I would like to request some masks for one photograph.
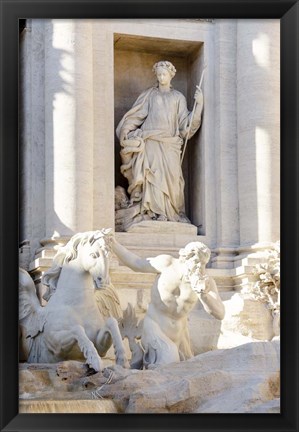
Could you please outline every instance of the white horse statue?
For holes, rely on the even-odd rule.
[[[108,317],[103,314],[98,306],[96,292],[110,287],[109,296],[113,295],[109,277],[109,238],[111,230],[103,230],[81,233],[74,235],[67,244],[58,251],[53,260],[53,267],[43,275],[42,281],[48,288],[44,296],[48,303],[42,308],[37,297],[33,280],[25,270],[20,269],[20,294],[19,311],[21,331],[22,347],[28,362],[35,363],[51,363],[71,359],[79,360],[85,358],[88,366],[99,372],[102,368],[102,358],[113,343],[116,359],[116,363],[124,367],[129,367],[117,320],[113,316]]]

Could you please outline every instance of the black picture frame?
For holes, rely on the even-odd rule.
[[[1,8],[1,86],[0,90],[1,100],[0,189],[0,218],[1,338],[0,350],[1,356],[1,390],[0,397],[1,431],[122,431],[264,431],[298,431],[298,310],[298,168],[299,164],[298,133],[298,89],[299,65],[298,58],[299,6],[296,0],[231,0],[157,1],[45,0],[0,0]],[[145,415],[131,414],[125,415],[103,414],[18,414],[18,222],[18,156],[18,32],[19,20],[30,18],[198,18],[277,18],[281,20],[281,210],[282,232],[281,239],[282,297],[281,304],[282,316],[281,335],[282,395],[281,414],[158,414]]]

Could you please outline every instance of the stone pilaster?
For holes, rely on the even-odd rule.
[[[94,185],[93,192],[94,196],[93,217],[93,221],[94,229],[114,227],[114,192],[115,188],[114,173],[115,156],[114,151],[115,127],[113,120],[115,107],[114,94],[114,50],[113,29],[110,20],[98,20],[93,25],[94,96]]]
[[[45,71],[44,56],[44,20],[34,19],[36,20],[26,20],[26,27],[21,34],[20,45],[20,89],[19,93],[20,123],[19,129],[20,157],[20,241],[28,240],[30,245],[30,254],[32,258],[36,249],[40,246],[39,240],[45,236],[45,191],[44,187],[45,173],[45,150],[44,145],[45,125],[44,102],[44,75]]]
[[[238,168],[237,163],[237,123],[236,102],[237,98],[236,87],[237,71],[236,67],[237,31],[237,20],[217,20],[215,28],[215,63],[217,79],[215,81],[215,144],[216,172],[217,218],[217,246],[214,251],[218,254],[213,260],[213,266],[219,268],[226,268],[234,266],[233,259],[235,255],[235,249],[239,244],[238,188],[237,177]]]
[[[280,225],[279,213],[280,205],[279,201],[280,147],[280,114],[279,87],[280,73],[279,62],[280,29],[278,20],[245,20],[239,19],[237,25],[237,81],[238,166],[239,207],[240,221],[240,246],[246,246],[266,242],[273,242],[279,239]]]
[[[85,20],[52,20],[45,23],[45,115],[46,125],[45,130],[46,174],[46,238],[74,235],[76,232],[92,230],[93,226],[93,104],[93,63],[92,40],[92,22]]]

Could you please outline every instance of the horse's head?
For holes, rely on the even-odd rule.
[[[88,233],[90,234],[78,247],[78,257],[81,261],[84,270],[90,273],[95,283],[95,287],[98,289],[110,284],[109,269],[109,254],[110,250],[109,241],[109,234],[112,230],[106,230],[104,229]]]
[[[58,251],[53,260],[53,267],[47,271],[43,277],[42,282],[48,286],[48,293],[46,293],[47,301],[54,291],[55,292],[62,268],[66,265],[71,265],[76,270],[89,272],[93,279],[96,287],[98,289],[110,284],[109,271],[109,265],[110,237],[111,229],[104,229],[100,230],[87,232],[77,234],[72,237],[67,244]]]

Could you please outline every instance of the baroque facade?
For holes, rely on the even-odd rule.
[[[20,37],[20,263],[33,277],[41,300],[44,290],[40,278],[50,267],[58,247],[65,244],[75,233],[112,228],[119,243],[144,258],[166,253],[175,257],[187,243],[197,241],[204,243],[212,252],[206,271],[215,281],[226,311],[223,323],[209,320],[200,306],[190,315],[191,340],[195,355],[217,348],[232,348],[253,340],[268,341],[278,335],[279,293],[280,288],[277,271],[270,281],[275,288],[275,310],[267,307],[260,294],[268,280],[259,269],[263,268],[268,275],[269,257],[277,253],[280,234],[280,20],[244,19],[225,20],[151,19],[52,20],[28,19]],[[205,66],[205,74],[202,84],[204,103],[200,130],[189,140],[182,167],[185,183],[184,197],[189,224],[156,220],[134,225],[119,231],[114,202],[120,187],[127,188],[126,180],[121,174],[120,144],[115,132],[117,125],[141,93],[155,83],[152,65],[166,59],[175,65],[177,71],[172,85],[186,97],[188,109],[192,110],[194,93]],[[134,305],[137,315],[146,311],[155,274],[133,272],[114,257],[110,267],[112,283],[118,291],[122,310],[130,303]]]
[[[120,119],[143,90],[153,85],[155,79],[150,69],[155,62],[165,58],[175,64],[178,72],[173,85],[186,96],[189,110],[193,104],[193,95],[204,65],[206,69],[202,88],[205,104],[201,129],[188,144],[184,164],[186,213],[192,224],[187,230],[157,225],[143,232],[118,232],[117,237],[125,245],[149,255],[165,251],[175,254],[178,249],[194,238],[207,244],[212,250],[212,267],[215,277],[221,274],[223,285],[235,287],[243,283],[237,276],[245,272],[245,260],[279,240],[280,222],[279,214],[280,204],[280,160],[279,51],[279,20],[127,20],[28,20],[21,35],[20,48],[21,91],[20,96],[21,194],[20,210],[21,232],[20,240],[30,269],[38,278],[50,263],[53,245],[63,243],[75,233],[107,227],[115,228],[115,186],[125,186],[120,170],[119,142],[115,135],[115,129]]]

